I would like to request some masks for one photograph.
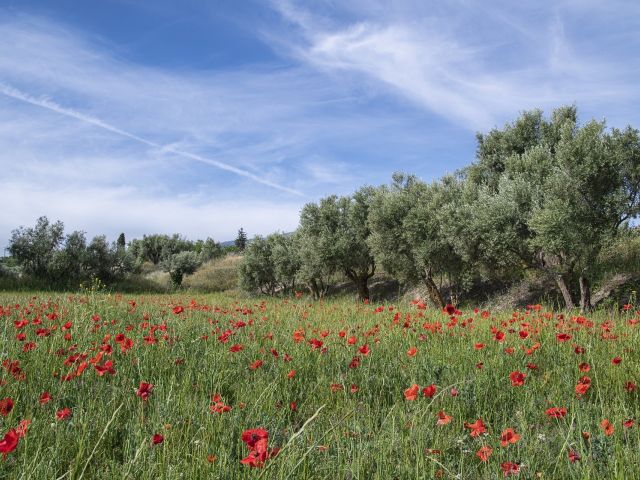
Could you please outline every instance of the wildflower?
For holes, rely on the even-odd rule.
[[[550,418],[561,418],[565,416],[567,412],[566,408],[562,407],[551,407],[545,411],[545,414]]]
[[[487,445],[483,445],[476,453],[476,455],[482,462],[486,462],[492,453],[493,449]]]
[[[575,388],[575,391],[578,396],[582,396],[586,394],[586,393],[589,389],[591,385],[591,380],[588,376],[584,376],[579,379],[578,383]]]
[[[10,398],[5,398],[1,400],[0,401],[0,415],[4,416],[5,417],[9,415],[9,414],[12,410],[14,406],[14,401]]]
[[[56,419],[60,421],[60,420],[64,420],[70,417],[73,411],[69,408],[64,408],[62,409],[57,411],[56,414]]]
[[[501,446],[504,447],[508,446],[508,444],[515,444],[521,437],[511,428],[506,428],[501,434],[500,438],[501,442]]]
[[[436,384],[432,384],[428,386],[423,388],[422,391],[424,397],[432,398],[435,394],[437,390]]]
[[[437,415],[438,415],[438,419],[436,423],[438,425],[445,425],[451,422],[452,418],[453,417],[448,415],[443,411],[439,411]]]
[[[154,385],[149,383],[143,382],[141,382],[138,389],[136,391],[136,395],[142,398],[143,401],[147,401],[152,392]]]
[[[259,368],[263,365],[263,361],[261,360],[257,360],[251,364],[249,368],[253,370],[257,370]]]
[[[53,399],[49,393],[49,392],[46,391],[42,393],[39,399],[39,403],[42,405],[44,405]]]
[[[520,467],[518,464],[510,462],[504,462],[500,464],[505,478],[506,477],[510,475],[515,475],[519,473]]]
[[[608,437],[609,436],[613,435],[614,431],[614,425],[610,423],[608,419],[603,419],[600,423],[600,425],[603,431],[604,435]]]
[[[482,420],[483,419],[478,419],[473,423],[465,423],[464,426],[470,430],[470,436],[472,437],[476,437],[483,433],[486,433],[486,427]]]
[[[510,373],[509,377],[511,381],[511,385],[515,387],[516,386],[520,386],[524,385],[524,381],[526,377],[526,374],[518,371],[515,371]]]
[[[406,400],[412,401],[416,400],[417,397],[419,392],[419,386],[416,384],[414,384],[408,388],[404,390],[404,396]]]
[[[7,454],[15,450],[17,446],[19,441],[19,437],[15,429],[11,429],[8,433],[7,432],[1,441],[0,439],[0,453],[2,453],[4,458],[6,458]]]
[[[568,452],[568,457],[570,462],[573,463],[574,463],[581,460],[581,455],[580,457],[579,453],[572,449],[571,448]]]

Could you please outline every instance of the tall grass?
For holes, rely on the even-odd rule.
[[[1,436],[23,419],[32,420],[25,437],[0,465],[0,478],[116,478],[139,479],[176,478],[271,478],[385,479],[424,478],[502,478],[502,462],[517,463],[522,478],[640,478],[638,425],[624,429],[623,420],[640,418],[638,392],[625,389],[627,382],[637,383],[639,374],[638,331],[633,312],[594,313],[587,322],[540,311],[525,311],[499,316],[463,311],[454,323],[445,313],[403,302],[397,305],[362,305],[346,299],[311,303],[308,298],[243,300],[220,294],[191,297],[179,295],[35,294],[1,293],[2,360],[18,360],[26,378],[19,381],[3,367],[0,398],[11,397],[16,405],[7,417],[0,417]],[[240,439],[244,430],[263,426],[269,433],[269,447],[287,447],[256,470],[240,463],[249,451]],[[65,366],[70,355],[87,353],[86,362],[106,343],[114,352],[100,361],[112,360],[116,374],[99,376],[92,365],[66,382],[60,378],[76,371],[82,359]],[[413,384],[438,386],[435,396],[408,401],[402,393]],[[501,448],[499,437],[505,428],[512,428],[522,437],[517,443]],[[465,425],[482,418],[489,432],[473,439]],[[585,374],[593,380],[585,396],[577,397],[574,385]],[[212,394],[233,409],[221,414],[211,412]],[[142,381],[155,385],[147,402],[135,394]],[[523,387],[513,387],[508,375],[517,370],[527,374]],[[548,407],[566,407],[566,416],[555,420],[544,415]],[[125,354],[114,337],[121,332],[135,343]],[[494,450],[486,463],[475,454],[485,444]],[[73,411],[70,419],[56,421],[56,411],[68,407]],[[607,418],[616,429],[606,437],[599,423]],[[453,418],[448,425],[436,425],[440,410]],[[154,331],[155,344],[145,342],[153,325],[167,326]],[[39,397],[46,390],[54,399],[40,406]],[[572,339],[560,343],[557,332],[568,332]],[[151,445],[155,433],[163,434],[164,443]],[[570,463],[568,451],[580,454],[581,460]],[[356,355],[361,359],[358,368],[348,367]],[[34,350],[23,352],[26,342],[38,344]],[[589,363],[589,373],[579,371],[580,363]],[[358,351],[365,343],[371,350],[366,356]],[[36,331],[46,327],[49,336],[37,336]],[[504,341],[497,341],[495,331],[505,332]],[[258,369],[249,368],[257,359],[264,362]],[[234,354],[229,348],[237,344],[244,348]],[[411,346],[418,349],[414,357],[406,355]],[[22,318],[31,324],[16,328]],[[61,331],[66,322],[72,322],[71,329]],[[184,307],[183,313],[173,313],[176,306]],[[354,345],[347,343],[350,336],[358,338]],[[313,349],[312,338],[323,344]],[[225,330],[232,332],[223,344]],[[578,345],[585,353],[575,354]],[[527,353],[538,342],[539,348]]]

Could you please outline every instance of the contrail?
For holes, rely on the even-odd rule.
[[[163,145],[118,128],[99,119],[62,106],[46,97],[34,97],[0,81],[0,93],[12,98],[73,118],[135,141],[151,147],[157,148],[167,152],[227,171],[243,177],[248,178],[258,183],[295,195],[304,196],[300,191],[266,180],[247,171],[217,160],[205,157]]]

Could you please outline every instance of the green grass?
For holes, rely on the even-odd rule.
[[[483,316],[470,310],[464,310],[455,326],[443,312],[402,303],[375,313],[378,305],[361,305],[345,300],[310,303],[309,299],[237,299],[220,294],[189,297],[174,295],[140,295],[0,293],[2,339],[0,344],[1,360],[18,360],[27,378],[19,381],[2,368],[0,398],[11,397],[16,404],[8,417],[0,417],[0,437],[24,418],[32,421],[26,436],[0,465],[0,478],[50,479],[107,478],[153,479],[162,478],[264,478],[389,479],[420,478],[502,478],[501,462],[520,463],[519,478],[640,478],[639,427],[623,428],[622,420],[640,419],[638,391],[626,392],[625,382],[639,382],[639,326],[629,322],[635,312],[590,315],[593,326],[539,312]],[[269,446],[284,449],[256,470],[239,462],[250,452],[241,440],[242,431],[259,426],[269,431]],[[113,347],[112,359],[116,375],[98,376],[92,365],[68,382],[59,378],[76,370],[78,363],[66,367],[63,362],[73,353],[86,353],[88,361],[104,341]],[[437,384],[436,396],[406,401],[403,391],[415,383],[422,387]],[[510,426],[522,437],[516,444],[500,447],[500,433]],[[489,433],[473,439],[465,425],[481,417]],[[232,410],[221,414],[210,412],[211,396],[217,392]],[[592,379],[591,388],[583,398],[576,397],[575,384],[585,374]],[[119,332],[134,340],[134,347],[124,354],[113,339]],[[151,382],[155,387],[147,402],[134,394],[141,382]],[[568,414],[562,419],[548,419],[544,411],[551,406],[566,407]],[[518,370],[527,374],[524,386],[511,387],[509,373]],[[157,344],[144,343],[151,325],[166,325],[166,332],[156,330]],[[475,454],[483,444],[494,450],[485,464]],[[56,420],[56,411],[67,406],[74,412],[70,420]],[[609,418],[616,431],[605,437],[599,423]],[[454,418],[448,425],[435,425],[440,410]],[[567,343],[556,340],[557,331],[568,331],[572,337]],[[43,321],[17,329],[14,322],[23,319]],[[47,390],[54,400],[41,406],[38,397]],[[492,326],[507,334],[503,342],[495,341]],[[328,350],[312,349],[311,338],[320,339]],[[165,442],[152,447],[151,437],[161,432]],[[567,457],[570,448],[582,458],[572,465]],[[362,358],[359,368],[348,368],[355,354]],[[305,341],[294,342],[295,330],[304,330]],[[357,351],[365,342],[372,349],[366,357]],[[227,343],[218,340],[221,332],[233,331]],[[36,349],[23,353],[25,342],[36,342]],[[50,336],[36,336],[38,328],[50,328]],[[587,374],[577,368],[584,361],[592,367]],[[529,356],[525,350],[538,342],[541,346]],[[228,350],[236,343],[245,347],[236,354]],[[248,368],[258,358],[264,362],[259,369]],[[68,320],[74,325],[65,333],[60,329]],[[406,353],[411,346],[419,350],[413,358]],[[50,321],[45,314],[57,311],[58,318]],[[184,313],[173,314],[176,304],[184,307]],[[358,337],[355,346],[346,342],[351,335]],[[343,385],[343,390],[332,392],[331,384]],[[23,342],[15,338],[20,331],[27,335]],[[610,362],[615,356],[623,360],[618,366]],[[608,333],[601,324],[611,319]],[[576,344],[586,350],[576,355]],[[487,344],[477,351],[474,343]],[[530,335],[520,339],[521,329]]]

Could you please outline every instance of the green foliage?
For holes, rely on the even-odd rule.
[[[204,262],[223,257],[225,254],[224,250],[220,244],[220,243],[214,241],[212,238],[209,237],[205,240],[197,240],[194,244],[193,248],[195,252],[199,254],[202,262]]]
[[[309,304],[308,299],[264,299],[260,302],[227,295],[107,295],[88,285],[83,295],[53,295],[49,293],[0,293],[8,334],[3,345],[4,361],[2,398],[12,398],[15,407],[2,420],[1,438],[24,419],[32,421],[25,435],[0,464],[0,478],[67,479],[311,479],[504,479],[501,463],[516,462],[521,472],[506,479],[581,479],[640,478],[639,391],[628,392],[627,382],[637,383],[640,330],[629,321],[637,317],[634,312],[597,312],[587,317],[592,327],[546,311],[520,312],[530,325],[526,328],[509,313],[492,312],[488,319],[465,308],[460,319],[475,319],[430,331],[421,326],[447,323],[449,317],[434,309],[419,310],[405,302],[393,304],[394,313],[374,314],[377,305],[364,306],[332,299]],[[249,452],[241,440],[243,431],[261,426],[269,433],[268,447],[282,449],[257,470],[241,463]],[[435,396],[407,400],[402,393],[412,385],[437,387]],[[16,342],[13,322],[40,317],[44,324],[28,324],[20,328],[29,340]],[[578,399],[574,386],[582,375],[593,379],[589,390]],[[514,444],[501,445],[501,433],[511,427],[521,438]],[[468,425],[481,418],[487,433],[472,437]],[[551,407],[566,407],[566,417],[549,419],[544,412]],[[147,401],[135,394],[141,382],[154,384]],[[523,386],[511,386],[510,372],[526,372]],[[215,325],[232,333],[227,343],[216,340]],[[606,437],[599,423],[606,418],[615,426],[613,434]],[[484,445],[493,450],[485,463],[475,454]],[[232,409],[217,414],[212,395]],[[109,344],[113,352],[100,358],[93,349]],[[119,333],[134,341],[125,353],[125,343],[114,340]],[[69,407],[72,416],[57,421],[56,411]],[[347,345],[341,331],[358,338],[356,345]],[[570,331],[572,339],[559,343],[555,334]],[[108,360],[115,374],[97,372]],[[41,405],[38,398],[46,390],[53,400]],[[311,338],[322,340],[325,350],[312,348]],[[505,332],[504,342],[495,341],[495,328]],[[18,365],[25,377],[21,382],[12,375]],[[582,361],[592,367],[588,374],[577,369]],[[86,352],[88,368],[76,375]],[[367,356],[357,351],[365,342],[371,349]],[[571,463],[568,451],[577,452],[581,460]],[[155,446],[151,439],[158,432],[165,439]],[[357,368],[347,367],[356,355],[360,362]],[[576,356],[575,345],[583,346],[587,352]],[[622,425],[628,418],[637,422],[629,429]],[[183,313],[174,314],[171,307],[185,306]],[[257,359],[264,363],[257,369],[248,368]],[[523,353],[534,345],[540,346],[530,356]],[[397,312],[402,320],[396,325],[390,319]],[[307,341],[294,341],[296,329]],[[412,358],[405,353],[413,346],[418,350]],[[59,318],[48,320],[45,315],[56,311]],[[34,342],[35,348],[25,352],[26,342]],[[614,356],[623,359],[619,366],[611,363]],[[77,349],[59,357],[73,344]],[[243,349],[235,353],[230,347],[237,344]],[[35,335],[46,327],[48,336]],[[531,334],[521,339],[520,329]],[[70,373],[69,382],[59,379]]]
[[[144,235],[142,239],[134,245],[132,241],[132,248],[142,261],[149,261],[156,265],[167,260],[173,255],[185,251],[190,251],[194,250],[194,243],[184,238],[177,234],[171,236],[160,234],[154,234],[152,235]]]
[[[237,238],[236,238],[234,243],[236,247],[239,252],[243,252],[246,248],[247,244],[247,235],[243,228],[241,227],[238,232]]]
[[[58,221],[51,225],[47,217],[44,216],[37,219],[35,227],[31,228],[20,227],[12,232],[9,247],[9,252],[19,262],[25,274],[47,279],[51,279],[53,268],[54,258],[64,240],[64,226],[62,222]]]
[[[462,257],[454,248],[453,238],[458,234],[455,223],[459,206],[458,199],[462,190],[462,184],[454,177],[446,177],[440,181],[427,184],[412,176],[406,176],[399,173],[394,175],[393,184],[378,191],[371,210],[370,223],[372,233],[369,242],[376,258],[386,270],[405,282],[423,281],[428,290],[432,302],[440,307],[445,306],[442,293],[433,278],[437,276],[446,276],[451,286],[461,287],[467,267]]]
[[[266,237],[256,236],[248,245],[238,268],[239,276],[239,283],[242,289],[249,292],[259,291],[264,294],[271,295],[278,293],[286,294],[294,290],[296,278],[299,268],[299,262],[294,239],[280,233],[275,233]]]
[[[201,259],[197,253],[189,251],[182,251],[173,254],[164,260],[162,266],[164,270],[169,273],[172,285],[175,287],[181,286],[184,276],[192,274],[196,271],[201,264]]]
[[[47,285],[76,288],[80,283],[89,279],[96,278],[105,283],[121,280],[136,269],[135,258],[116,244],[109,244],[104,236],[96,236],[88,245],[84,232],[75,231],[65,237],[63,222],[50,223],[46,217],[40,217],[34,228],[20,228],[14,231],[11,237],[9,251],[20,267],[23,274]]]
[[[370,187],[363,187],[351,196],[330,196],[315,203],[306,204],[301,213],[297,242],[299,246],[301,266],[300,277],[309,287],[316,298],[323,296],[326,291],[328,277],[336,271],[341,272],[356,285],[360,299],[368,298],[369,294],[367,282],[375,272],[375,262],[367,241],[370,234],[368,218],[370,204],[376,191]]]

